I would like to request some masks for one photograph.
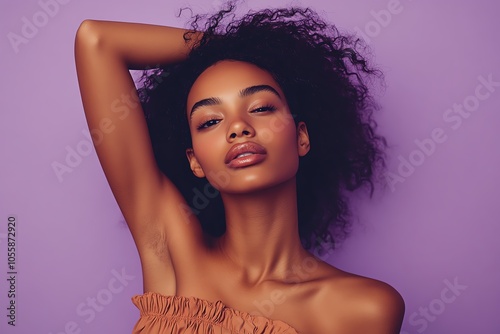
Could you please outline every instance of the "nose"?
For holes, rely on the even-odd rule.
[[[234,120],[230,125],[227,134],[227,139],[228,141],[232,141],[237,138],[240,137],[252,137],[255,135],[255,131],[253,127],[247,122],[242,119],[237,119],[239,120]]]

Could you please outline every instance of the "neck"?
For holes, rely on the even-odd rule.
[[[301,245],[298,229],[297,199],[295,177],[285,183],[260,191],[244,194],[221,194],[224,203],[226,219],[226,233],[221,237],[219,245],[221,250],[249,281],[256,283],[274,277],[281,277],[292,265],[308,254]]]

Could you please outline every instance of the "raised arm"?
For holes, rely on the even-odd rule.
[[[85,114],[99,159],[113,193],[128,224],[140,253],[143,267],[156,265],[150,261],[147,265],[148,245],[157,245],[165,244],[164,235],[165,217],[177,221],[177,229],[172,227],[173,232],[182,233],[189,228],[197,234],[199,230],[196,224],[181,224],[187,218],[180,215],[178,209],[185,201],[172,183],[161,173],[156,164],[145,119],[129,69],[182,61],[189,51],[191,46],[185,42],[183,36],[186,31],[182,29],[150,25],[118,22],[86,20],[82,23],[77,32],[75,44],[75,55],[78,78]],[[144,272],[145,285],[149,275]],[[168,215],[164,214],[165,210],[169,211]]]

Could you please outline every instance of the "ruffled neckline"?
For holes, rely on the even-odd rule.
[[[227,330],[231,333],[272,334],[299,334],[296,330],[288,324],[280,320],[269,319],[263,316],[255,315],[226,306],[222,301],[218,300],[213,302],[195,297],[165,295],[154,292],[147,292],[142,295],[137,295],[132,298],[132,302],[140,310],[141,318],[136,325],[134,333],[141,333],[139,327],[146,328],[148,320],[161,321],[167,322],[161,327],[172,326],[178,328],[178,322],[183,322],[183,328],[194,327],[198,328],[202,327],[209,332],[214,332],[212,327],[215,327]],[[200,331],[194,331],[191,333],[203,333]]]

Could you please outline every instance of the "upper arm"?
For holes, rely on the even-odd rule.
[[[376,280],[370,280],[370,282],[364,285],[360,290],[358,296],[354,301],[353,305],[356,309],[352,309],[352,333],[367,334],[399,334],[405,311],[405,306],[403,298],[394,288],[387,284]]]
[[[400,331],[404,315],[405,309],[404,301],[400,294],[392,287],[382,282],[373,293],[369,301],[366,301],[367,305],[366,313],[362,316],[366,318],[366,329],[362,333],[371,333],[376,334],[391,333],[398,334]]]
[[[182,40],[181,30],[171,28],[122,24],[110,22],[84,21],[77,32],[75,42],[75,56],[78,78],[85,114],[99,160],[111,189],[124,216],[140,251],[144,246],[153,244],[158,236],[168,232],[169,225],[178,225],[172,229],[186,239],[199,234],[199,229],[193,224],[186,224],[190,220],[176,209],[185,205],[184,199],[173,184],[161,172],[156,164],[144,115],[134,83],[129,72],[125,56],[119,53],[119,49],[125,47],[116,45],[121,38],[123,46],[129,44],[124,28],[130,29],[130,32],[143,28],[147,33],[166,29],[167,36],[174,40]],[[140,62],[140,55],[134,55],[134,61]],[[168,216],[164,214],[166,207],[169,211]],[[179,57],[176,52],[171,58]]]
[[[142,215],[154,209],[155,201],[162,187],[162,176],[155,163],[147,128],[136,90],[132,79],[125,64],[119,60],[113,52],[107,48],[106,42],[102,40],[96,22],[84,21],[77,32],[75,43],[75,59],[81,95],[86,118],[98,157],[108,182],[122,212],[129,225],[146,219]]]
[[[320,313],[317,318],[318,327],[316,332],[321,333],[371,334],[399,334],[405,310],[404,301],[399,293],[392,287],[384,282],[355,275],[349,274],[341,279],[334,279],[324,287],[319,307]]]

